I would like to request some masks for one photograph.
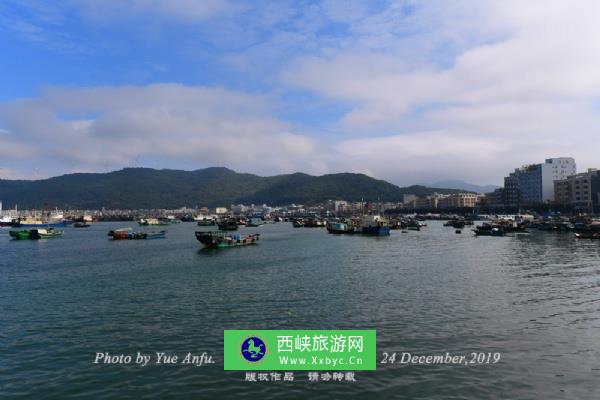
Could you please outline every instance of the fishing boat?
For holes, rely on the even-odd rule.
[[[62,237],[65,231],[60,230],[56,230],[53,228],[37,228],[39,229],[21,230],[17,231],[12,229],[9,233],[11,237],[17,240],[34,240],[55,238]]]
[[[87,228],[91,226],[91,225],[86,222],[80,221],[76,222],[73,225],[74,228]]]
[[[407,225],[406,226],[406,222],[401,219],[394,219],[389,222],[389,226],[391,230],[401,230],[406,229]]]
[[[541,231],[552,232],[561,232],[561,233],[574,231],[575,227],[568,218],[562,217],[548,217],[540,219],[531,221],[528,225],[532,228],[537,229]]]
[[[379,236],[386,236],[390,235],[390,230],[387,219],[384,218],[378,215],[363,215],[360,221],[360,225],[354,228],[354,233],[358,233],[366,235]]]
[[[498,226],[489,224],[484,224],[480,226],[478,226],[472,230],[476,236],[505,236],[506,232],[504,228],[502,226]]]
[[[600,239],[600,232],[586,231],[588,232],[577,232],[575,233],[575,237],[579,239]]]
[[[162,239],[166,238],[166,233],[168,233],[164,230],[160,230],[162,231],[156,231],[142,232],[143,236],[144,235],[143,239],[149,240],[154,239]]]
[[[458,230],[459,229],[463,229],[465,226],[465,221],[461,220],[455,220],[457,221],[453,221],[452,227]]]
[[[139,240],[160,239],[165,238],[167,232],[164,230],[159,231],[141,232],[136,232],[131,229],[133,228],[123,228],[119,229],[108,231],[108,235],[114,240]]]
[[[303,227],[310,228],[325,227],[326,223],[322,220],[318,218],[310,218],[306,220],[305,219],[303,226]]]
[[[5,227],[12,226],[15,224],[16,220],[15,218],[8,216],[3,216],[1,217],[0,218],[0,227]]]
[[[238,223],[236,219],[230,218],[229,219],[223,220],[218,223],[218,226],[219,230],[224,231],[234,231],[238,230]]]
[[[14,210],[9,210],[5,212],[4,213],[3,208],[2,201],[0,201],[0,227],[10,227],[14,226],[18,218],[18,212],[16,207],[16,205]]]
[[[349,234],[354,233],[354,229],[353,228],[350,224],[343,222],[327,222],[327,223],[326,227],[328,232],[334,234]]]
[[[246,223],[246,227],[258,227],[264,225],[265,222],[264,222],[262,218],[255,217],[251,217],[253,218],[248,219]]]
[[[30,230],[30,239],[36,240],[39,239],[46,239],[62,237],[64,233],[65,232],[61,230],[57,230],[53,228],[37,228],[39,229],[34,229]]]
[[[581,239],[600,239],[600,221],[592,221],[591,223],[585,224],[579,223],[575,224],[575,237]]]
[[[455,218],[449,220],[444,223],[443,226],[448,227],[452,227],[456,229],[462,229],[468,224],[466,220],[462,218],[455,217]]]
[[[201,219],[197,219],[197,225],[200,226],[214,226],[215,224],[215,220],[212,218],[207,218],[205,217]]]
[[[11,237],[16,240],[29,240],[30,238],[30,231],[28,230],[13,230],[9,231],[10,238]]]
[[[204,232],[198,231],[195,234],[197,240],[206,248],[225,248],[250,245],[255,244],[259,241],[260,234],[251,234],[243,237],[238,234],[232,234],[222,231],[208,231]]]
[[[36,217],[26,217],[17,219],[14,223],[12,227],[29,228],[40,228],[47,227],[45,228],[56,227],[62,227],[68,225],[68,221],[64,220],[56,221],[58,220],[45,220],[45,221],[40,218]]]
[[[156,218],[143,218],[138,221],[140,226],[163,226],[171,224],[168,220]]]
[[[297,228],[304,227],[304,220],[301,218],[297,219],[294,219],[292,222],[294,228]]]

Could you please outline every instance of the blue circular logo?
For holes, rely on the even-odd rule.
[[[257,362],[261,360],[265,356],[266,352],[266,345],[263,340],[257,337],[250,337],[242,342],[241,349],[241,354],[247,361],[252,362]]]

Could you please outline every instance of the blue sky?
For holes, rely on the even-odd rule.
[[[71,172],[108,171],[130,166],[194,169],[217,165],[264,175],[301,171],[316,174],[346,171],[361,172],[399,184],[457,179],[483,184],[499,184],[503,175],[519,165],[554,156],[575,156],[580,170],[600,165],[597,155],[600,88],[600,48],[597,39],[600,29],[594,18],[600,9],[596,1],[502,1],[353,1],[113,0],[15,1],[0,2],[0,178],[36,179]]]

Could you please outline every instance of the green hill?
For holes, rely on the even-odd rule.
[[[184,206],[227,206],[234,203],[283,205],[291,203],[310,204],[332,199],[341,199],[351,201],[402,201],[404,194],[410,193],[422,196],[435,192],[442,193],[453,193],[459,190],[430,188],[419,186],[401,188],[385,181],[372,178],[363,174],[343,173],[315,176],[299,173],[265,177],[232,171],[226,168],[209,168],[193,171],[141,168],[128,168],[108,173],[77,173],[41,180],[0,180],[0,197],[6,207],[13,207],[16,203],[21,208],[59,207],[64,208],[113,208],[131,209],[154,208],[176,208]]]

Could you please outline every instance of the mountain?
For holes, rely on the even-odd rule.
[[[184,206],[226,206],[237,203],[282,205],[291,203],[312,204],[330,199],[342,199],[352,201],[403,201],[403,195],[408,193],[423,196],[434,192],[443,193],[453,193],[459,191],[451,189],[430,188],[418,185],[402,188],[382,180],[377,180],[363,174],[343,173],[315,176],[299,173],[265,177],[244,173],[239,173],[220,166],[193,171],[141,168],[129,168],[107,173],[77,173],[41,180],[0,180],[0,196],[6,207],[35,208],[49,207],[76,208],[148,209],[153,208],[176,208]]]
[[[479,185],[471,184],[461,180],[447,180],[436,182],[430,186],[438,187],[463,190],[471,192],[481,193],[485,193],[492,192],[496,189],[500,187],[495,185]]]

